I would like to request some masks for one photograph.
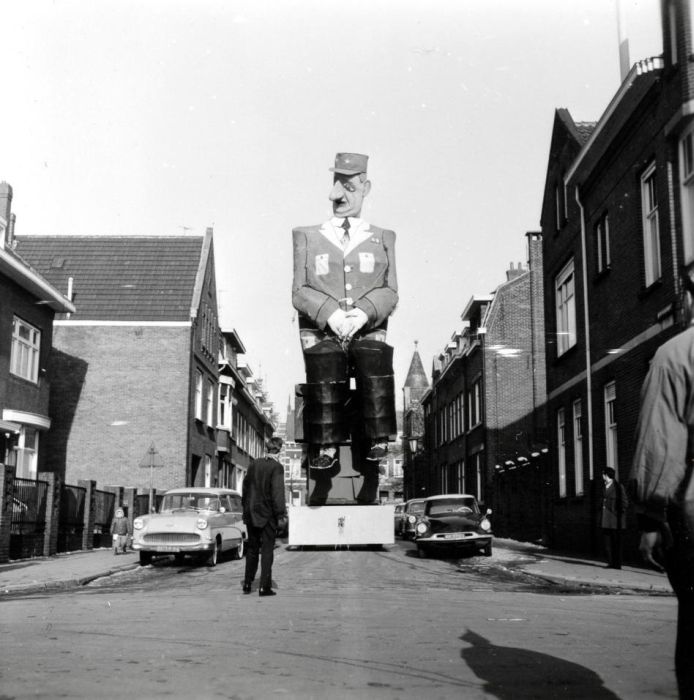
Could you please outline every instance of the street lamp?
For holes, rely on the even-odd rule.
[[[414,455],[417,453],[418,443],[418,438],[414,436],[408,438],[408,443],[411,454]]]

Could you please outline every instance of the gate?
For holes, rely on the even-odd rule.
[[[63,484],[61,493],[57,551],[62,552],[77,551],[82,549],[82,545],[84,525],[84,509],[86,497],[86,489],[82,487]]]
[[[94,494],[95,502],[95,518],[93,538],[93,548],[110,547],[112,543],[110,532],[110,525],[114,515],[115,497],[115,493],[105,491],[95,490]]]
[[[9,555],[11,559],[29,558],[43,555],[46,513],[47,483],[43,481],[19,478],[14,478],[14,494],[12,508]]]

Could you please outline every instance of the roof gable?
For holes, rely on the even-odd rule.
[[[196,279],[203,249],[203,236],[81,236],[57,235],[53,236],[16,236],[18,251],[42,276],[63,293],[68,293],[68,279],[72,277],[72,297],[77,312],[70,316],[71,320],[126,321],[190,321]]]

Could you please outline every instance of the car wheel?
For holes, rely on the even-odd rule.
[[[217,539],[213,540],[213,547],[207,559],[207,565],[214,568],[217,564],[219,551]]]
[[[153,556],[151,552],[140,551],[139,556],[139,562],[141,566],[146,566],[151,564]]]
[[[419,545],[418,544],[417,551],[419,558],[426,558],[427,556],[427,551],[423,546]]]
[[[239,544],[236,548],[233,553],[233,558],[237,560],[242,559],[245,553],[245,540],[242,538]]]
[[[481,551],[482,555],[485,556],[491,556],[492,554],[492,544],[490,543],[484,547]]]

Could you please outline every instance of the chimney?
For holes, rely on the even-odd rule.
[[[0,183],[0,246],[4,247],[8,239],[11,226],[11,215],[12,187],[4,181]]]
[[[521,262],[518,262],[517,267],[514,267],[514,263],[512,261],[509,268],[506,273],[507,281],[510,281],[518,277],[526,272]]]

